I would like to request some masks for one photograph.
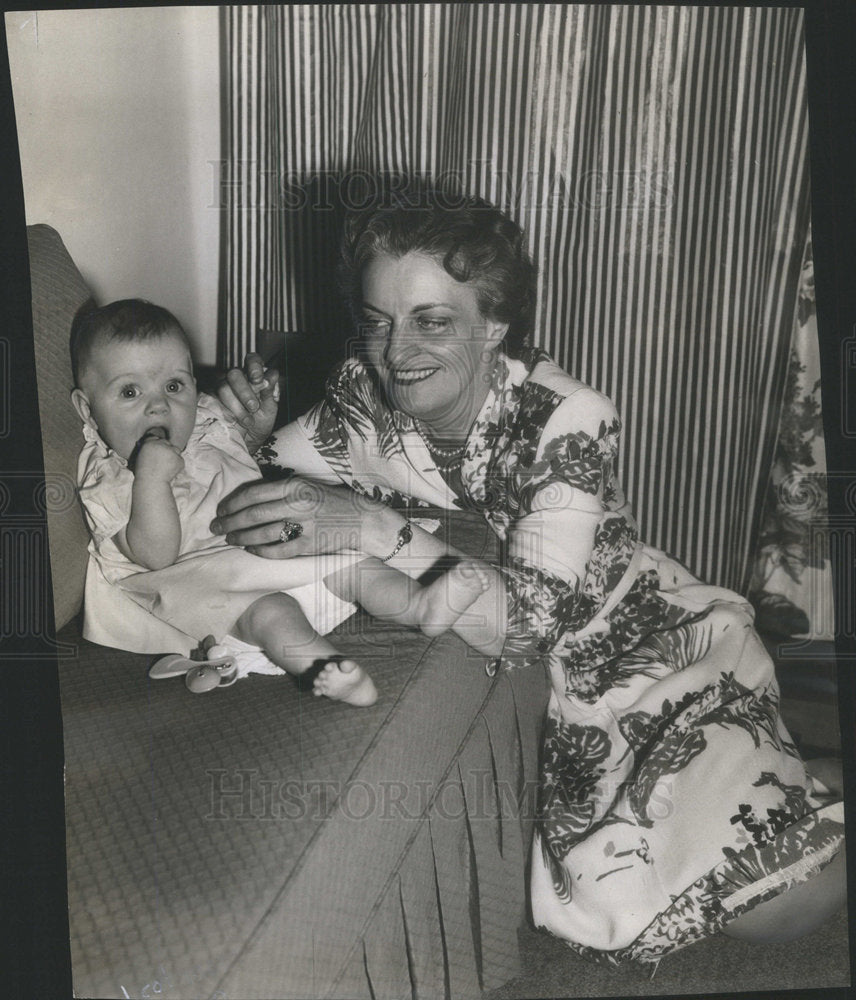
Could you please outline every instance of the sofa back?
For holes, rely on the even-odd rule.
[[[88,534],[76,490],[77,459],[83,443],[80,419],[72,406],[70,395],[73,384],[69,354],[69,337],[72,321],[79,308],[92,296],[56,230],[40,223],[27,228],[29,248],[37,385],[46,481],[47,518],[56,628],[62,628],[82,607],[87,558]]]

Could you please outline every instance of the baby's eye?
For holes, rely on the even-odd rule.
[[[181,380],[175,379],[169,381],[166,385],[167,392],[172,393],[176,393],[181,391],[185,385]]]
[[[120,395],[122,398],[129,399],[134,398],[138,393],[137,387],[131,384],[123,386],[120,390]]]

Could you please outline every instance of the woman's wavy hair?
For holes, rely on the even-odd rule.
[[[502,347],[512,357],[516,357],[532,333],[536,288],[536,269],[525,249],[523,231],[512,219],[486,201],[415,184],[381,198],[369,208],[353,212],[346,217],[339,270],[340,283],[357,326],[361,319],[361,283],[363,270],[379,253],[399,257],[411,252],[422,253],[436,260],[456,281],[472,284],[476,290],[478,307],[486,318],[509,324]]]

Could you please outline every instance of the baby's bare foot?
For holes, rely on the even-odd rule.
[[[489,587],[489,577],[485,568],[478,563],[469,561],[462,561],[422,591],[420,598],[420,617],[422,631],[429,636],[436,636],[458,623],[464,613]]]
[[[356,706],[364,707],[372,704],[377,700],[378,694],[372,679],[355,661],[348,659],[331,660],[319,673],[313,684],[313,693],[317,696],[324,696]]]

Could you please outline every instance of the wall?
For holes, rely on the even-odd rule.
[[[5,15],[22,166],[27,223],[45,222],[56,228],[100,302],[138,295],[168,307],[185,324],[199,362],[213,363],[215,357],[219,222],[215,177],[220,154],[218,10],[215,6],[18,12]]]

